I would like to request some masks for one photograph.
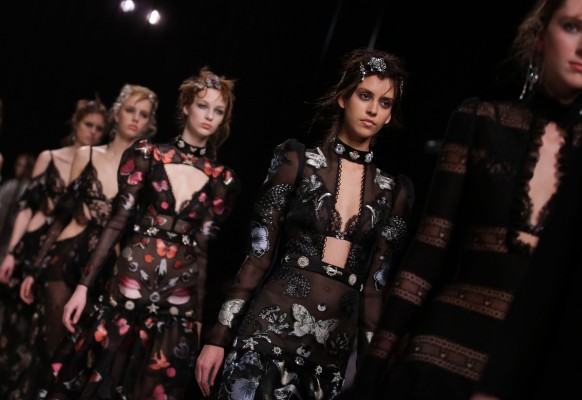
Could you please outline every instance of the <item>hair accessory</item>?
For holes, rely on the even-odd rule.
[[[369,61],[366,64],[360,63],[360,80],[363,81],[367,73],[377,72],[381,72],[381,73],[385,72],[386,68],[386,64],[383,58],[371,57]]]
[[[200,80],[196,81],[193,85],[199,89],[209,88],[213,88],[219,90],[221,89],[220,79],[215,75],[209,75],[204,81]]]

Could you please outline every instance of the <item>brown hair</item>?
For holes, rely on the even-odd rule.
[[[206,66],[200,69],[199,73],[188,78],[183,81],[179,88],[179,95],[177,107],[177,119],[178,125],[182,130],[185,126],[186,118],[183,109],[193,103],[195,96],[201,97],[205,95],[207,88],[207,80],[217,79],[217,85],[223,100],[226,104],[226,108],[223,120],[215,133],[209,137],[207,144],[207,157],[212,160],[215,160],[218,148],[226,141],[230,134],[230,126],[232,118],[233,106],[235,98],[233,90],[234,90],[235,80],[226,78],[223,76],[218,76]]]
[[[105,106],[97,96],[94,100],[82,99],[77,101],[75,110],[70,119],[69,124],[72,132],[61,141],[62,146],[68,146],[73,144],[76,139],[76,130],[79,123],[89,114],[97,113],[102,115],[106,123],[107,119],[107,110]]]
[[[405,79],[409,76],[405,69],[403,60],[392,54],[381,50],[365,48],[358,48],[349,52],[342,57],[340,66],[341,78],[337,85],[333,86],[316,103],[317,109],[312,120],[312,124],[324,122],[329,126],[327,133],[323,140],[323,146],[331,146],[337,133],[339,127],[344,117],[344,110],[338,105],[338,99],[350,97],[362,81],[364,76],[376,75],[381,79],[392,79],[394,86],[394,99],[392,109],[392,117],[387,127],[401,126],[401,103]],[[381,70],[368,67],[372,58],[384,60],[385,67]]]

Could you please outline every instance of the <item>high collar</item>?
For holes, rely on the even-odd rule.
[[[363,164],[371,163],[373,159],[373,151],[364,151],[356,149],[348,145],[336,137],[333,147],[334,152],[339,156],[352,162]]]
[[[534,92],[532,96],[527,103],[533,113],[547,120],[556,122],[560,126],[567,129],[575,124],[582,122],[582,95],[580,95],[572,102],[568,104],[564,104],[549,96],[544,90],[540,88]]]
[[[191,156],[200,157],[205,155],[207,151],[207,147],[201,147],[190,144],[184,140],[181,136],[177,136],[174,140],[175,145],[181,152],[186,153]]]

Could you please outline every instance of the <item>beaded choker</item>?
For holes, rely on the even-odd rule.
[[[335,143],[333,148],[335,153],[341,157],[349,160],[353,162],[364,164],[365,163],[370,163],[373,159],[373,151],[364,151],[358,150],[342,142],[339,138],[335,138]]]
[[[191,145],[183,140],[180,136],[175,139],[176,146],[183,152],[188,154],[188,156],[193,156],[197,157],[204,156],[206,153],[206,147],[200,147]]]

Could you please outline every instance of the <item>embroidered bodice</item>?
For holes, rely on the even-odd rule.
[[[124,297],[147,302],[155,310],[169,303],[179,305],[187,303],[194,309],[194,317],[199,319],[203,303],[205,271],[207,259],[207,241],[215,236],[220,224],[230,213],[240,189],[239,181],[232,170],[204,157],[205,148],[196,148],[177,138],[169,144],[154,144],[147,140],[140,140],[123,154],[118,173],[119,191],[114,203],[112,212],[97,246],[88,263],[81,284],[92,287],[115,244],[121,241],[121,255],[117,258],[111,293],[112,298]],[[206,181],[187,201],[177,204],[171,179],[173,175],[166,170],[175,164],[187,167],[179,174],[190,174],[193,178],[202,176]]]
[[[407,219],[412,200],[412,187],[407,177],[396,178],[378,169],[372,162],[372,153],[359,153],[345,145],[344,149],[307,148],[293,138],[276,147],[268,173],[257,197],[250,225],[250,244],[244,261],[222,307],[217,323],[209,334],[208,343],[225,347],[236,333],[231,331],[236,326],[239,336],[234,346],[257,342],[257,348],[263,346],[262,351],[290,356],[301,354],[301,362],[323,363],[342,375],[358,325],[362,334],[373,331],[380,308],[385,275],[395,248],[405,236]],[[359,207],[355,215],[344,218],[336,208],[339,192],[348,188],[342,186],[342,164],[356,162],[363,164],[360,186],[355,191],[359,196]],[[329,237],[347,242],[349,250],[343,267],[322,262]],[[247,307],[254,291],[258,294]]]

